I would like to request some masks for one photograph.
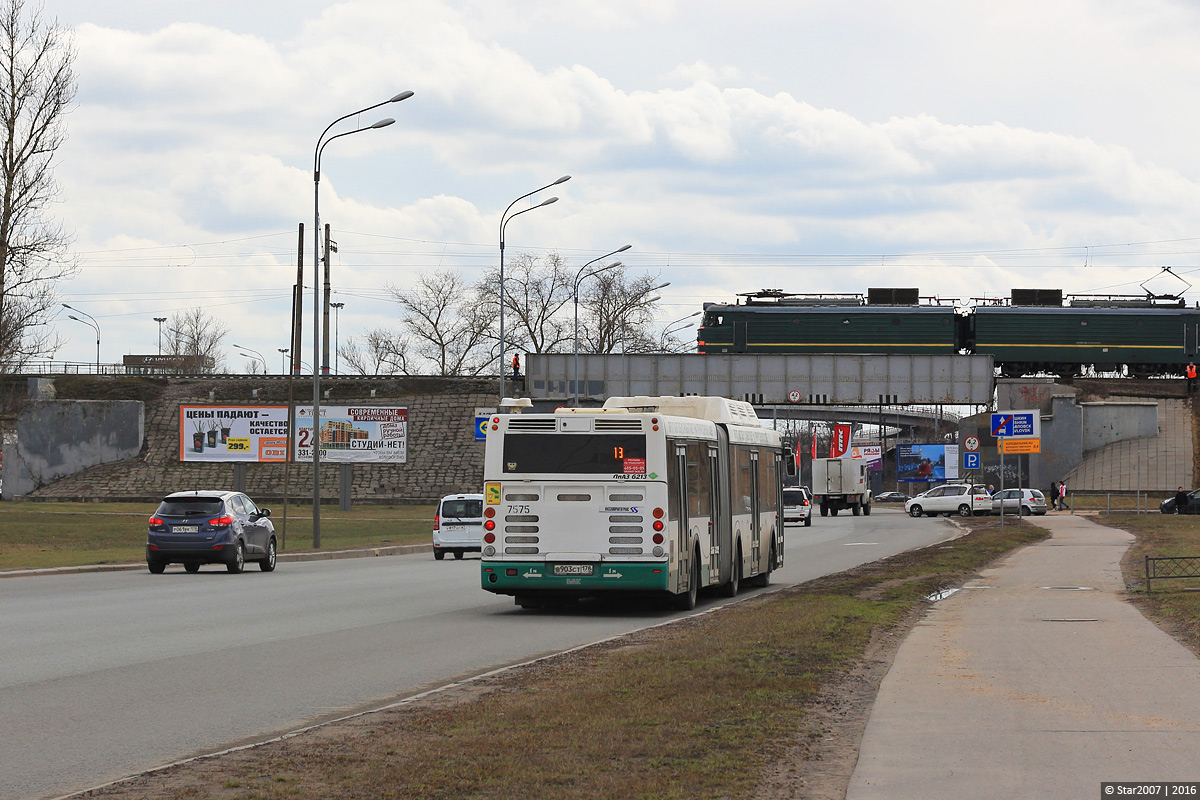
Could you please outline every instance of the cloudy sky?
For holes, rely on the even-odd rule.
[[[506,254],[560,252],[575,266],[628,243],[623,263],[662,277],[663,324],[761,287],[797,292],[862,292],[873,286],[911,286],[943,298],[998,297],[1015,288],[1058,287],[1069,293],[1136,293],[1166,265],[1182,278],[1150,285],[1200,301],[1200,149],[1195,145],[1200,75],[1200,5],[1182,0],[1011,0],[1001,3],[774,0],[346,0],[122,0],[45,0],[45,15],[75,30],[79,94],[56,170],[63,198],[55,213],[73,234],[81,272],[60,288],[65,301],[100,320],[103,362],[157,350],[156,318],[200,306],[230,326],[228,341],[254,349],[278,372],[287,335],[299,222],[313,228],[313,147],[331,120],[409,89],[415,97],[343,123],[334,133],[394,116],[397,124],[335,141],[323,153],[320,205],[338,243],[332,275],[341,339],[396,320],[382,288],[440,268],[458,268],[470,279],[498,261],[499,215],[512,200],[567,173],[556,202],[508,225]],[[57,358],[88,363],[96,357],[93,331],[63,313],[55,328],[69,340]],[[240,372],[247,362],[233,353],[228,366]]]

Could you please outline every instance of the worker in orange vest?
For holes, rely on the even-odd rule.
[[[512,361],[512,375],[514,379],[520,377],[520,362],[518,354],[514,354]]]
[[[1195,380],[1197,376],[1197,366],[1193,363],[1189,363],[1186,368],[1187,386],[1188,394],[1193,393],[1195,384]]]

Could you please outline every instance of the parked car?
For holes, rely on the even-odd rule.
[[[1182,513],[1183,514],[1200,514],[1200,488],[1187,493],[1187,505],[1179,511],[1176,511],[1176,501],[1174,495],[1160,503],[1160,509],[1161,513],[1168,514]]]
[[[811,526],[812,518],[812,510],[811,495],[806,487],[785,487],[783,491],[783,518],[785,529],[790,526]]]
[[[927,516],[937,516],[940,512],[948,515],[955,514],[964,517],[991,513],[991,498],[985,485],[946,484],[928,490],[907,501],[905,505],[905,511],[914,517]]]
[[[1047,513],[1048,507],[1045,497],[1041,491],[1034,489],[1006,489],[996,492],[992,497],[992,505],[991,512],[995,514],[1005,513],[1009,514],[1018,513],[1022,516],[1037,515],[1043,515]]]
[[[148,521],[146,560],[150,573],[161,574],[169,563],[182,563],[188,573],[197,572],[203,564],[223,563],[230,573],[241,573],[247,561],[257,561],[263,573],[274,571],[277,559],[277,540],[269,509],[261,509],[244,493],[228,491],[193,490],[173,493],[164,498]]]
[[[908,495],[900,492],[886,492],[875,496],[874,498],[874,502],[884,503],[895,502],[905,502],[910,499]]]
[[[462,559],[466,552],[480,552],[482,547],[483,525],[483,494],[455,494],[444,497],[439,503],[433,526],[433,551],[435,559],[442,560],[447,552],[453,553],[456,559]]]

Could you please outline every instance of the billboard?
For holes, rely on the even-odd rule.
[[[180,462],[284,462],[288,456],[288,406],[238,406],[180,405],[179,428],[179,442]]]
[[[851,447],[850,453],[851,458],[866,460],[868,471],[882,471],[882,449],[880,445],[860,445]]]
[[[320,410],[321,419],[318,427],[322,462],[359,463],[407,463],[407,408],[374,406],[322,406]],[[296,410],[296,443],[295,458],[297,462],[312,461],[314,441],[312,419],[312,406],[298,406]]]
[[[958,445],[924,444],[900,444],[898,448],[898,480],[902,482],[921,483],[936,483],[959,478]]]

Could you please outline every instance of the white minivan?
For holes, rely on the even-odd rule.
[[[442,560],[447,552],[452,552],[456,559],[462,559],[465,552],[480,552],[482,546],[483,524],[483,494],[455,494],[446,496],[439,502],[433,525],[433,551],[435,559]]]

